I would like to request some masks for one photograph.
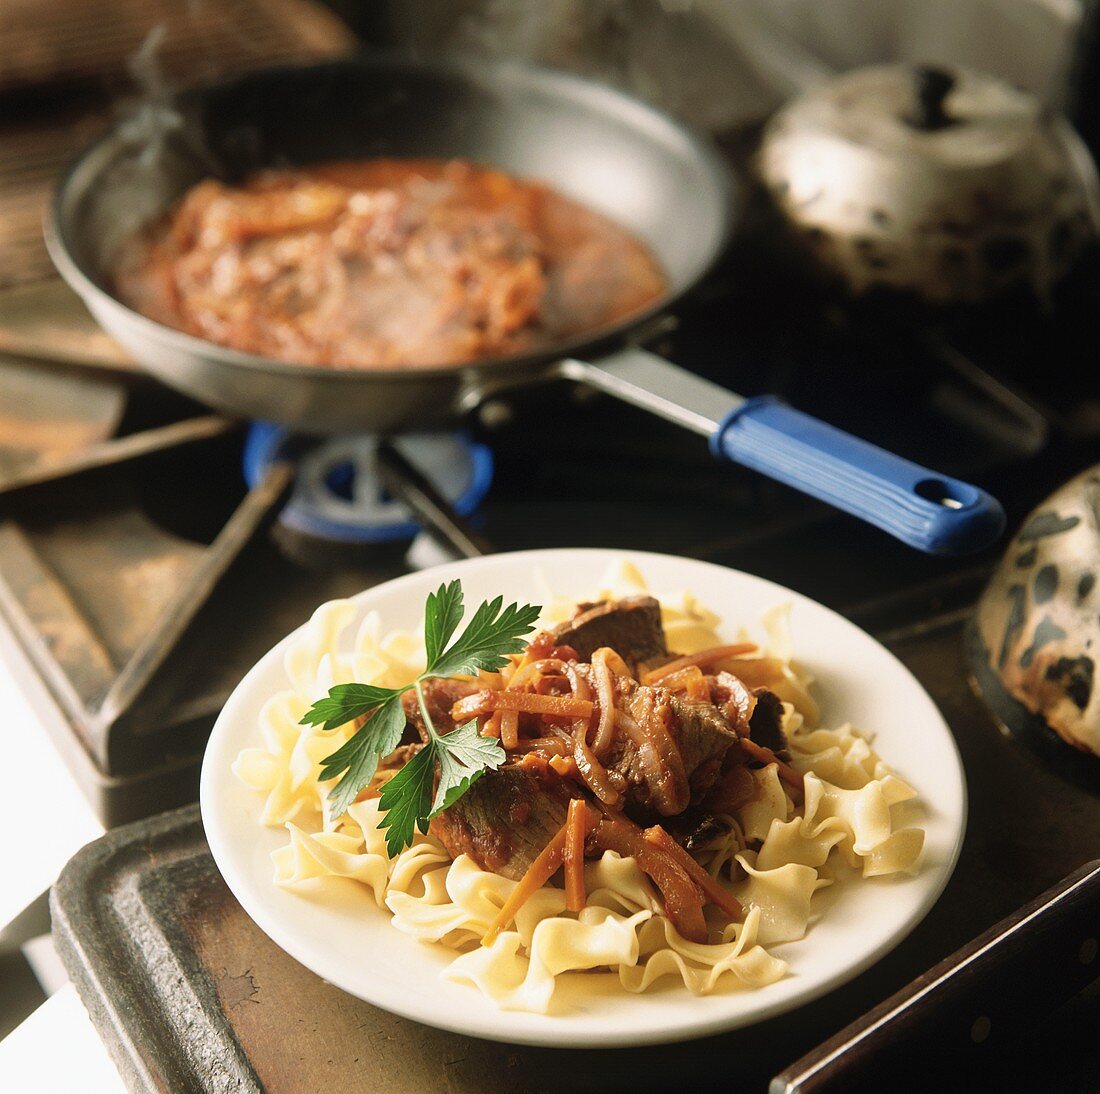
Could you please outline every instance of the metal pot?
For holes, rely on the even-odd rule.
[[[766,127],[758,162],[759,173],[772,199],[814,263],[857,295],[877,286],[905,292],[935,304],[974,303],[1023,284],[1042,301],[1100,226],[1100,184],[1090,155],[1067,121],[1045,110],[1036,99],[993,77],[968,70],[897,64],[858,69],[786,105]]]

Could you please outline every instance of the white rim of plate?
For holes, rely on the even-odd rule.
[[[200,780],[200,809],[211,853],[227,886],[249,916],[272,941],[302,965],[343,991],[396,1015],[443,1030],[506,1043],[572,1048],[617,1047],[669,1043],[719,1034],[752,1025],[807,1004],[853,979],[899,945],[933,908],[954,872],[965,836],[968,806],[965,773],[954,737],[933,700],[908,668],[877,640],[833,610],[789,588],[745,572],[699,560],[653,552],[589,547],[538,549],[504,553],[447,563],[398,577],[350,597],[358,605],[409,587],[493,569],[504,563],[530,562],[533,575],[540,564],[567,556],[582,557],[593,565],[593,579],[616,562],[634,562],[648,580],[646,563],[680,566],[746,581],[770,593],[776,604],[786,602],[820,613],[842,631],[871,643],[927,704],[954,764],[950,772],[955,809],[950,848],[938,864],[924,863],[916,876],[926,881],[920,897],[897,922],[892,933],[842,967],[803,984],[801,991],[792,991],[790,974],[772,985],[742,993],[693,996],[701,1014],[675,1024],[601,1031],[598,1021],[579,1028],[560,1017],[494,1009],[485,1021],[466,1015],[455,1019],[428,1000],[411,1000],[396,991],[373,985],[365,991],[362,979],[349,974],[347,963],[323,960],[267,905],[263,886],[235,868],[240,839],[219,808],[218,783],[232,777],[225,756],[249,745],[257,724],[235,725],[236,707],[259,704],[249,693],[251,683],[264,675],[306,623],[285,637],[252,667],[231,694],[213,728],[205,751]],[[660,995],[624,992],[615,1001],[632,1008],[650,1005],[658,1014],[662,1006]],[[722,1012],[721,1001],[747,998],[760,1002],[756,1007]],[[806,939],[772,948],[787,957],[786,947],[812,944],[812,927]],[[705,605],[707,593],[685,577],[681,587],[691,588]],[[280,891],[269,873],[265,888]],[[482,999],[474,986],[461,988]],[[257,832],[272,832],[255,820]],[[385,620],[386,626],[401,627],[397,620]],[[914,784],[923,800],[927,788]],[[785,991],[768,993],[781,984]]]

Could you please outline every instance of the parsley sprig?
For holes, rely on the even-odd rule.
[[[347,742],[322,761],[321,781],[338,780],[329,794],[331,816],[341,816],[375,775],[379,759],[395,751],[407,724],[401,695],[413,689],[430,738],[424,747],[383,787],[380,801],[388,851],[392,857],[412,841],[416,828],[426,833],[429,819],[454,804],[488,770],[497,769],[506,757],[497,739],[480,737],[475,719],[442,735],[436,730],[425,700],[422,683],[429,678],[476,674],[479,670],[496,671],[507,665],[508,655],[522,652],[526,644],[522,637],[530,632],[542,609],[537,606],[511,604],[504,608],[502,596],[479,605],[460,637],[451,641],[464,615],[462,584],[457,579],[427,596],[424,631],[427,668],[413,683],[394,689],[355,683],[336,685],[304,715],[300,723],[330,730],[365,716],[365,722]]]

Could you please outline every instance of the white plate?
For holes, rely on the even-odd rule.
[[[559,549],[495,555],[412,574],[364,592],[355,599],[363,611],[378,609],[385,628],[412,628],[421,617],[425,598],[444,578],[461,577],[468,606],[502,592],[507,600],[537,600],[536,568],[559,594],[582,597],[596,588],[609,565],[626,557],[636,562],[656,593],[690,589],[723,618],[723,629],[733,635],[740,624],[755,625],[762,611],[790,601],[796,655],[817,677],[816,691],[827,727],[847,721],[876,733],[875,748],[922,796],[926,847],[922,868],[915,877],[871,879],[840,887],[828,909],[801,941],[773,949],[791,965],[785,979],[760,989],[696,997],[670,978],[666,989],[634,995],[618,990],[585,991],[585,974],[574,974],[555,994],[555,1014],[501,1012],[474,987],[441,981],[439,973],[454,954],[396,931],[363,887],[337,879],[323,898],[286,891],[273,884],[270,852],[286,842],[286,832],[258,827],[260,796],[238,783],[229,768],[241,748],[258,743],[257,715],[264,700],[288,685],[282,661],[286,639],[262,658],[232,694],[212,732],[202,770],[200,807],[213,856],[230,889],[254,921],[283,949],[316,974],[372,1004],[420,1022],[469,1035],[510,1042],[562,1046],[622,1046],[692,1038],[743,1026],[797,1007],[852,978],[897,945],[932,907],[951,874],[962,842],[966,810],[964,776],[953,738],[930,697],[892,654],[844,618],[805,597],[762,579],[710,564],[665,555],[582,549]]]

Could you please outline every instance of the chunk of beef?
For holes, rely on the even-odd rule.
[[[636,596],[614,601],[605,601],[592,605],[582,605],[577,615],[554,629],[554,637],[557,644],[571,646],[583,661],[589,661],[596,650],[604,646],[613,648],[635,672],[645,662],[667,660],[669,656],[658,601],[649,596]]]
[[[465,853],[480,867],[518,881],[549,841],[565,822],[570,795],[562,781],[546,764],[530,756],[485,774],[453,805],[432,819],[429,832],[441,842],[452,857]]]
[[[738,737],[722,712],[711,703],[674,695],[664,688],[637,684],[621,677],[616,679],[616,707],[643,728],[656,718],[658,735],[667,732],[678,754],[678,762],[643,756],[641,747],[630,733],[620,726],[616,731],[607,766],[626,778],[628,809],[645,820],[655,814],[666,817],[681,813],[693,799],[705,793],[719,775],[723,757]]]
[[[693,797],[703,794],[714,782],[720,769],[722,760],[730,747],[737,739],[737,734],[724,714],[711,703],[672,696],[672,706],[675,718],[680,727],[679,745],[690,780]]]
[[[711,700],[725,716],[729,724],[739,736],[748,735],[757,700],[755,694],[751,692],[739,678],[728,672],[722,671],[713,676],[707,678],[711,692]]]
[[[380,795],[382,788],[425,746],[417,741],[399,745],[391,754],[380,759],[379,765],[369,783],[359,794],[355,800],[360,801],[376,798]]]
[[[456,727],[450,712],[454,703],[478,690],[477,684],[471,681],[431,678],[421,684],[427,708],[437,731],[442,735]],[[407,743],[419,740],[427,744],[429,737],[415,691],[411,690],[403,694],[402,700],[407,722],[402,741]]]
[[[399,745],[395,751],[380,761],[378,772],[388,777],[396,773],[407,763],[425,746],[418,741]]]
[[[615,682],[618,693],[616,705],[619,712],[638,726],[637,735],[643,738],[641,743],[622,725],[617,726],[607,767],[621,775],[628,783],[627,798],[639,816],[658,815],[668,817],[682,812],[690,802],[689,774],[679,747],[680,727],[673,714],[672,695],[667,689],[637,685],[632,681],[620,678]]]
[[[783,715],[783,707],[781,699],[774,693],[765,688],[757,688],[753,692],[756,702],[751,716],[749,738],[754,742],[770,749],[785,761],[789,761],[790,757],[787,739],[782,727]]]

